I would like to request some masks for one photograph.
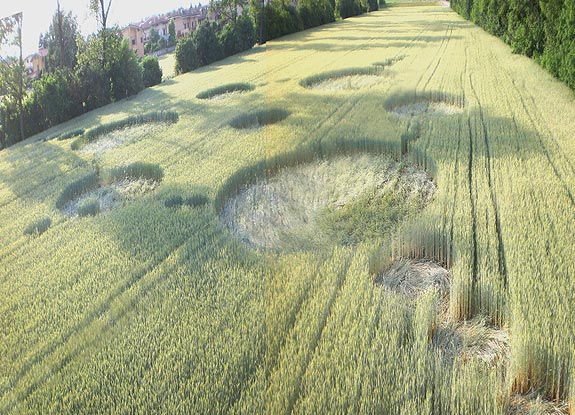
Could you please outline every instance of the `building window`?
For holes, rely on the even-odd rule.
[[[132,39],[132,46],[135,46],[136,44],[136,39]]]
[[[184,22],[184,29],[188,29],[188,23],[186,22]]]

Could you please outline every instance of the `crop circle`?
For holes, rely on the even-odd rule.
[[[171,111],[159,111],[136,116],[129,117],[118,121],[100,125],[88,131],[72,142],[71,145],[72,150],[81,150],[85,153],[102,153],[119,146],[136,142],[160,131],[168,124],[176,123],[179,119],[178,113]]]
[[[255,88],[253,85],[245,83],[232,83],[209,89],[202,92],[197,95],[196,98],[204,100],[220,100],[243,94],[254,90]]]
[[[64,190],[56,204],[61,211],[71,217],[82,216],[94,216],[101,212],[112,210],[140,197],[156,188],[163,178],[163,172],[159,166],[145,163],[133,163],[133,164],[116,168],[106,173],[104,180],[95,174],[89,175],[71,184]]]
[[[299,85],[311,90],[322,91],[342,91],[357,90],[371,87],[382,82],[384,78],[385,73],[383,69],[379,67],[374,66],[365,68],[352,68],[341,70],[322,73],[303,79]]]
[[[404,259],[395,262],[389,268],[384,271],[379,273],[376,279],[376,283],[388,290],[401,294],[410,299],[416,299],[426,291],[434,289],[445,295],[449,293],[451,277],[449,271],[436,262],[427,260],[418,260]]]
[[[447,361],[459,360],[464,363],[472,360],[479,361],[492,366],[501,364],[504,365],[508,362],[510,354],[509,337],[507,330],[490,325],[484,316],[478,316],[470,320],[458,322],[452,322],[448,320],[443,321],[433,336],[432,343],[433,348]]]
[[[407,117],[423,116],[432,117],[436,117],[447,116],[462,113],[464,109],[460,106],[446,101],[437,101],[421,100],[416,102],[390,108],[390,112],[395,115],[402,118]]]
[[[220,219],[229,230],[249,246],[260,249],[308,250],[335,244],[353,245],[367,239],[373,239],[393,233],[399,223],[421,210],[431,199],[437,187],[425,172],[413,165],[397,161],[387,155],[366,153],[315,160],[307,163],[282,168],[269,178],[264,175],[226,200],[220,213]]]

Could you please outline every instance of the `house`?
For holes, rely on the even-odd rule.
[[[158,32],[160,36],[166,40],[169,40],[169,27],[170,21],[174,21],[176,36],[178,38],[196,30],[200,23],[208,18],[208,6],[197,5],[196,7],[182,8],[163,14],[150,17],[139,22],[130,24],[122,30],[123,35],[128,41],[131,46],[137,53],[140,58],[144,56],[145,45],[148,41],[150,32],[153,28]]]
[[[25,65],[25,69],[28,77],[34,79],[40,77],[46,68],[46,58],[48,54],[48,48],[44,48],[35,53],[30,55],[26,57],[24,61]]]
[[[139,58],[142,58],[144,55],[144,33],[142,29],[138,26],[131,24],[122,30],[123,37],[128,40],[129,45],[136,53]]]

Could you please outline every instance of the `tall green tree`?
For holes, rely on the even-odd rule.
[[[209,5],[209,11],[219,16],[224,22],[231,21],[235,22],[239,16],[238,10],[246,9],[247,4],[247,0],[210,0]]]
[[[59,1],[57,3],[57,9],[47,33],[43,36],[48,48],[47,65],[49,71],[53,71],[59,68],[71,70],[76,66],[77,60],[77,45],[76,40],[79,34],[77,22],[75,16],[70,12],[66,13],[61,9]]]
[[[256,37],[252,20],[246,15],[241,15],[235,22],[230,21],[224,25],[220,34],[220,41],[223,47],[225,56],[230,56],[237,53],[250,49],[254,46]]]
[[[150,53],[155,52],[161,48],[161,41],[162,39],[159,33],[155,28],[151,28],[147,38],[147,41],[145,45],[145,51],[146,53]]]
[[[103,68],[107,63],[107,51],[108,19],[109,11],[111,6],[112,0],[94,0],[90,0],[90,9],[95,16],[98,21],[100,27],[99,31],[99,35],[102,40],[102,45],[101,50],[102,54],[100,58],[100,62]]]
[[[514,53],[519,53],[524,54],[530,57],[542,55],[545,42],[544,26],[544,20],[537,0],[509,0],[508,23],[508,28],[505,40],[511,45]]]
[[[0,56],[0,96],[3,96],[5,100],[13,100],[16,105],[19,118],[20,136],[21,141],[25,138],[24,128],[23,107],[23,102],[25,93],[24,82],[25,78],[23,57],[22,52],[22,23],[23,17],[22,13],[18,13],[0,20],[0,46],[17,47],[19,55],[17,58],[5,56]]]
[[[171,19],[168,25],[168,31],[169,35],[168,40],[168,46],[170,47],[175,46],[176,42],[176,32],[174,19]]]
[[[224,53],[223,48],[219,41],[218,34],[218,29],[216,23],[212,22],[204,21],[193,34],[193,40],[195,44],[197,53],[197,61],[199,66],[204,66],[221,59],[224,57]]]
[[[304,29],[307,29],[335,21],[334,10],[329,0],[299,0],[297,8],[302,21]]]
[[[192,36],[186,36],[178,41],[175,52],[176,61],[175,66],[175,72],[179,74],[188,72],[198,68],[198,59],[196,45]]]

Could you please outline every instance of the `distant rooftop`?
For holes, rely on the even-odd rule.
[[[196,16],[202,18],[206,17],[208,13],[208,6],[197,5],[198,6],[187,8],[180,8],[166,13],[145,18],[140,21],[135,23],[132,23],[128,26],[134,26],[138,27],[143,30],[146,30],[156,25],[168,23],[170,19],[177,17],[194,17]]]

